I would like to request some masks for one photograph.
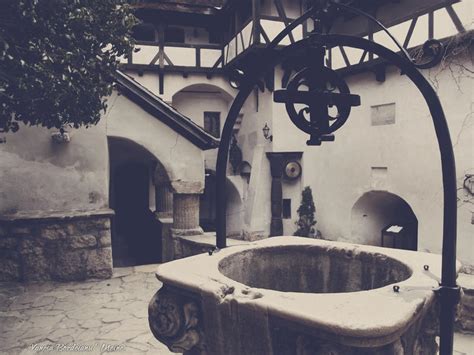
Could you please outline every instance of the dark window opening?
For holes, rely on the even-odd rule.
[[[283,199],[283,206],[282,210],[283,218],[286,219],[291,219],[291,199]]]
[[[209,30],[209,43],[214,44],[221,44],[223,41],[223,35],[221,31],[217,30]]]
[[[210,134],[217,138],[220,138],[220,112],[204,112],[204,130]]]
[[[236,12],[236,19],[237,31],[242,26],[251,18],[252,14],[252,3],[249,1],[243,1],[240,5]]]
[[[155,41],[155,30],[153,25],[149,24],[141,24],[134,27],[133,26],[132,32],[132,36],[135,40],[140,41]]]
[[[185,43],[185,34],[184,29],[175,27],[168,27],[165,29],[164,36],[165,42],[180,43]]]

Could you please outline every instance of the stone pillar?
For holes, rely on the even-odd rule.
[[[271,213],[270,236],[278,236],[283,235],[283,222],[282,218],[283,190],[282,182],[283,178],[285,165],[291,160],[300,159],[303,153],[299,152],[284,152],[278,153],[274,152],[272,153],[267,153],[267,157],[270,161],[270,167],[272,179],[271,184]]]
[[[204,183],[199,181],[193,182],[179,180],[171,181],[171,187],[173,191],[173,222],[171,230],[173,241],[173,245],[174,259],[178,259],[195,254],[190,250],[186,246],[187,239],[199,239],[204,233],[202,229],[199,225],[199,220],[200,196],[204,189]]]
[[[160,227],[161,249],[161,262],[167,262],[173,260],[174,256],[174,243],[171,232],[173,221],[173,194],[171,190],[169,182],[159,182],[155,184],[155,200],[156,206],[155,217],[158,222]]]
[[[270,236],[278,236],[283,235],[282,208],[282,187],[283,167],[284,157],[280,155],[276,155],[272,154],[270,159],[271,177],[272,175],[271,188],[271,217],[270,232]]]
[[[155,186],[156,212],[159,217],[165,218],[169,218],[173,216],[173,194],[168,184],[160,184]]]
[[[188,235],[195,234],[201,234],[202,230],[199,225],[199,194],[183,193],[174,193],[173,198],[173,226],[174,234]]]

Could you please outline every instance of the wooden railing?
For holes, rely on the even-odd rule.
[[[137,41],[135,48],[138,51],[131,54],[128,59],[122,59],[121,62],[129,67],[153,69],[170,69],[187,68],[191,71],[207,71],[217,69],[223,67],[223,51],[222,46],[214,44],[199,44],[177,43],[163,43],[148,41]]]

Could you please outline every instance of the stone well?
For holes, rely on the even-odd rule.
[[[242,246],[229,247],[211,255],[204,254],[163,264],[158,268],[157,277],[165,285],[155,295],[149,304],[149,320],[151,329],[156,338],[167,345],[171,351],[189,354],[312,354],[350,355],[355,354],[435,354],[437,347],[435,340],[437,333],[437,302],[434,290],[438,285],[436,277],[440,272],[440,256],[426,253],[325,241],[298,237],[276,237]]]

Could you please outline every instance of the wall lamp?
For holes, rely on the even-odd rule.
[[[273,135],[270,135],[270,129],[267,124],[266,122],[265,125],[262,130],[263,132],[263,134],[264,138],[272,142],[273,140]]]

